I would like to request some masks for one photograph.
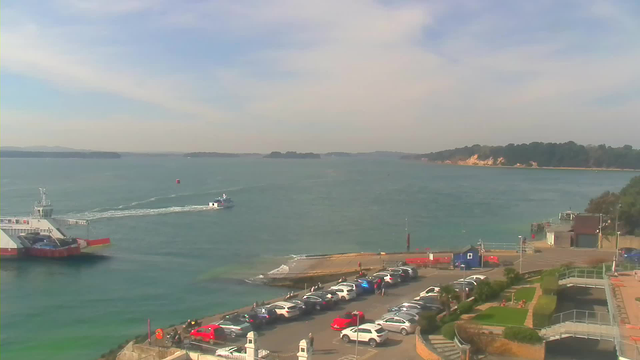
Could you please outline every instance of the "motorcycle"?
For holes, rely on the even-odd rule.
[[[193,330],[202,326],[202,322],[197,320],[193,320],[189,319],[184,325],[183,330],[183,332],[188,333],[189,333]]]
[[[173,331],[166,335],[165,342],[166,345],[172,347],[179,347],[182,343],[182,338],[179,332],[175,329]]]

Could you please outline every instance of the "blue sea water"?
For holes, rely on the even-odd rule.
[[[356,251],[402,251],[405,247],[405,218],[409,223],[413,248],[452,248],[476,243],[480,238],[488,242],[514,242],[518,235],[528,235],[529,223],[555,217],[560,210],[583,210],[590,198],[606,190],[619,190],[637,173],[601,171],[484,168],[425,164],[391,159],[339,158],[316,160],[283,160],[252,158],[208,159],[126,157],[116,160],[44,159],[2,159],[0,166],[0,215],[28,214],[39,196],[38,187],[46,187],[57,217],[90,218],[92,226],[69,229],[74,236],[111,237],[113,244],[105,257],[69,261],[51,260],[1,261],[0,266],[0,355],[4,359],[93,359],[125,340],[146,332],[148,318],[154,328],[224,311],[279,296],[283,290],[248,284],[241,279],[278,266],[284,255]],[[214,211],[204,210],[208,202],[226,192],[237,204],[232,210]]]

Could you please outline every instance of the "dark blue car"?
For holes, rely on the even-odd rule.
[[[357,280],[362,286],[364,294],[365,293],[374,293],[375,291],[375,286],[374,288],[375,283],[372,280],[364,278],[357,279]]]
[[[629,253],[625,253],[623,256],[625,261],[631,262],[638,263],[640,262],[640,250],[635,250]]]
[[[259,307],[254,310],[255,313],[263,320],[265,324],[270,324],[274,322],[278,319],[278,315],[275,309],[270,308],[265,306],[266,307]]]

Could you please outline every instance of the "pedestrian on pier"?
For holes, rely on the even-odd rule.
[[[308,341],[309,347],[309,353],[313,353],[314,347],[314,337],[312,333],[309,333],[309,337]]]

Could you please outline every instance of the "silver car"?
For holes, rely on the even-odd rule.
[[[411,309],[402,311],[390,312],[386,313],[380,317],[383,319],[400,315],[408,316],[413,318],[418,321],[419,315],[419,310],[416,310]]]
[[[223,320],[215,323],[224,329],[225,333],[231,337],[241,336],[245,336],[252,331],[251,325],[245,322],[239,321]]]
[[[417,327],[417,320],[410,315],[402,314],[398,314],[398,315],[380,319],[375,321],[375,324],[382,326],[387,331],[399,332],[403,335],[407,335],[415,332]]]

